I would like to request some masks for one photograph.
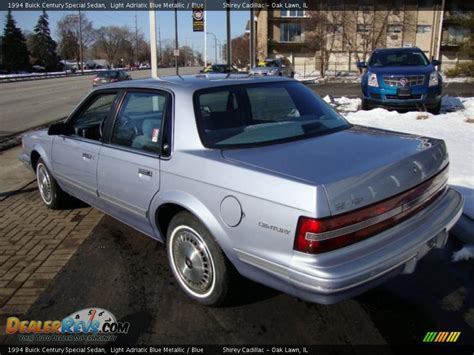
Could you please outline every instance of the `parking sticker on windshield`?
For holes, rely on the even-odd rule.
[[[159,129],[158,128],[154,128],[152,132],[152,142],[157,142],[158,140],[159,133]]]

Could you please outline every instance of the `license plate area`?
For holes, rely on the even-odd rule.
[[[411,93],[410,88],[397,88],[397,96],[403,97],[407,97],[411,96]]]

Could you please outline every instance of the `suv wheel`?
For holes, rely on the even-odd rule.
[[[441,99],[438,104],[435,107],[428,109],[428,113],[429,112],[435,115],[439,114],[441,109]]]
[[[233,268],[212,236],[206,228],[194,216],[187,212],[179,212],[171,221],[167,233],[167,251],[169,263],[173,273],[179,285],[188,296],[199,303],[210,306],[216,306],[221,305],[228,300],[230,285],[231,273],[233,273]]]
[[[52,175],[51,175],[42,158],[39,158],[38,162],[36,166],[36,175],[38,187],[42,201],[48,208],[53,209],[60,209],[64,204],[67,199],[67,195],[63,192]]]
[[[362,99],[361,102],[361,110],[369,110],[369,107],[367,101],[364,99]]]

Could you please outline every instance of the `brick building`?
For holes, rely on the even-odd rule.
[[[258,58],[281,56],[288,57],[294,64],[297,72],[309,74],[321,68],[322,62],[326,63],[325,70],[334,71],[355,71],[357,60],[365,60],[376,47],[407,47],[416,46],[422,49],[429,58],[440,58],[443,63],[443,69],[447,69],[460,61],[472,59],[463,57],[459,52],[461,42],[469,38],[469,29],[460,27],[456,22],[460,12],[465,16],[472,16],[472,12],[466,12],[460,0],[431,0],[417,1],[409,0],[387,1],[361,0],[318,0],[310,3],[311,8],[304,10],[273,9],[256,11],[256,50]]]

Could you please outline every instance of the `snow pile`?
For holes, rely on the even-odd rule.
[[[474,259],[474,245],[467,245],[462,248],[462,249],[458,251],[453,253],[452,258],[452,262],[457,262],[465,260]]]

